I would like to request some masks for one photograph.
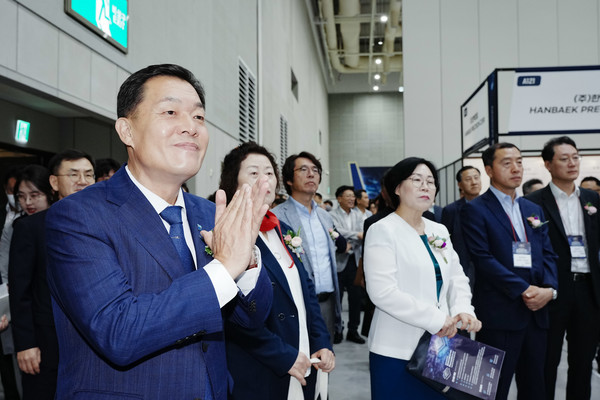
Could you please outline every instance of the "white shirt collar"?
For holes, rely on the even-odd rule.
[[[129,177],[137,188],[138,188],[151,204],[157,213],[159,214],[166,208],[171,205],[166,201],[156,194],[149,189],[144,186],[138,181],[136,179],[129,170],[128,165],[126,165],[125,169]],[[180,187],[176,201],[174,205],[182,207],[185,215],[185,203],[182,192],[182,190]]]
[[[551,181],[549,184],[551,190],[555,198],[557,198],[561,196],[568,197],[569,197],[564,191],[557,186]],[[575,187],[574,193],[578,198],[580,195],[580,189],[576,184]]]

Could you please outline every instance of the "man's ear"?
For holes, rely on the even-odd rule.
[[[115,128],[118,134],[120,139],[126,146],[134,148],[133,141],[133,134],[131,125],[131,121],[128,118],[122,117],[117,119],[115,123]]]
[[[49,182],[53,190],[54,191],[58,193],[58,177],[55,175],[50,175],[49,178]]]

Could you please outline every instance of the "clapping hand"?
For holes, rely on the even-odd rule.
[[[216,197],[215,227],[212,232],[201,231],[204,241],[211,249],[215,258],[221,262],[234,279],[244,272],[248,266],[253,263],[252,249],[257,237],[263,217],[268,209],[268,205],[264,203],[268,188],[267,177],[261,177],[252,188],[245,183],[235,194],[227,206],[226,196],[224,190],[217,190]]]

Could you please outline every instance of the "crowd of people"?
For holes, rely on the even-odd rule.
[[[381,193],[370,201],[367,191],[343,184],[335,192],[336,204],[318,193],[323,170],[320,161],[306,150],[286,158],[280,176],[276,160],[267,148],[252,142],[239,145],[224,157],[219,189],[210,201],[187,193],[182,185],[199,171],[209,142],[204,116],[206,101],[202,86],[188,70],[172,64],[152,65],[129,76],[118,93],[116,131],[127,148],[128,162],[122,166],[110,159],[94,161],[88,154],[72,149],[56,154],[47,164],[10,168],[3,181],[7,196],[0,247],[0,279],[9,285],[10,321],[2,315],[0,371],[6,399],[120,399],[124,398],[281,399],[327,399],[327,374],[335,369],[334,345],[346,340],[361,345],[368,341],[372,399],[432,399],[445,397],[405,370],[423,333],[451,338],[459,332],[505,351],[496,399],[506,399],[514,375],[520,399],[553,399],[564,337],[568,337],[567,399],[590,399],[592,364],[600,337],[600,196],[600,181],[589,176],[577,187],[581,157],[573,140],[563,136],[548,141],[541,154],[552,179],[547,186],[533,180],[523,184],[524,198],[516,195],[523,178],[522,155],[513,143],[496,143],[481,155],[491,188],[481,195],[481,171],[469,165],[458,170],[456,178],[462,198],[442,208],[433,205],[441,184],[432,161],[410,156],[389,169],[382,178]],[[341,303],[347,291],[348,321],[342,321]],[[13,353],[20,371],[13,370]]]

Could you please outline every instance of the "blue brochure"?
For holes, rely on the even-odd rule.
[[[426,365],[422,372],[423,376],[453,388],[483,399],[495,399],[500,374],[505,352],[501,350],[470,339],[463,336],[457,335],[452,338],[442,337],[432,335],[429,346]]]

